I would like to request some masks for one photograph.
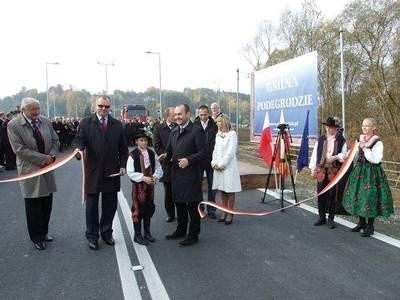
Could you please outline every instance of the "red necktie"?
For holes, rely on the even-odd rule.
[[[38,120],[36,119],[32,119],[31,121],[34,132],[37,137],[41,140],[43,140],[43,138],[41,134],[40,129],[38,127]]]

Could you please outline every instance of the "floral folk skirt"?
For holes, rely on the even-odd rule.
[[[345,210],[351,214],[363,217],[372,218],[379,216],[387,217],[394,212],[393,207],[393,200],[390,188],[388,184],[387,178],[380,164],[372,164],[367,162],[357,164],[351,173],[347,182],[345,189],[342,203]]]

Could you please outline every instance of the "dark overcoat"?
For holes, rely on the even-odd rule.
[[[92,193],[107,192],[105,193],[118,192],[120,189],[120,177],[107,177],[112,174],[119,173],[120,168],[126,168],[126,164],[128,156],[128,147],[121,122],[108,115],[107,129],[105,133],[102,131],[99,119],[95,113],[89,117],[82,119],[78,127],[77,133],[73,142],[74,147],[85,151],[84,157],[85,161],[85,193]]]
[[[171,131],[171,129],[168,125],[167,123],[161,123],[154,127],[153,134],[153,141],[154,149],[158,156],[166,152],[166,149]],[[161,164],[163,171],[163,175],[160,179],[160,182],[171,182],[171,162],[168,160],[162,160]],[[173,128],[175,125],[174,123]]]
[[[211,115],[208,119],[207,127],[204,129],[202,125],[201,121],[199,117],[196,117],[194,121],[194,125],[200,126],[200,128],[204,130],[206,136],[206,140],[208,148],[207,159],[202,162],[202,165],[204,169],[206,169],[211,168],[212,154],[214,149],[216,137],[216,135],[218,132],[218,128],[215,122],[212,118]]]
[[[177,126],[172,130],[166,150],[167,154],[167,160],[171,160],[172,167],[171,169],[172,191],[174,201],[179,203],[184,202],[198,202],[202,201],[202,181],[203,177],[201,165],[202,161],[207,158],[207,144],[204,130],[198,126],[194,126],[190,120],[189,123],[181,134],[179,131],[179,126]],[[178,162],[179,158],[187,158],[189,163],[187,167],[183,169],[179,167]]]

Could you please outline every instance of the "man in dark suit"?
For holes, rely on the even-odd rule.
[[[0,170],[2,170],[4,165],[5,165],[4,152],[3,145],[3,141],[5,137],[4,136],[2,128],[3,128],[3,124],[5,121],[5,114],[4,112],[0,112]]]
[[[205,132],[208,149],[207,159],[202,162],[202,175],[205,171],[206,175],[208,192],[207,197],[207,201],[215,202],[215,199],[217,191],[212,189],[213,179],[213,168],[211,167],[212,155],[214,149],[215,143],[216,135],[218,131],[218,127],[213,119],[210,115],[209,109],[207,105],[200,105],[198,111],[199,114],[194,121],[194,123],[202,128]],[[215,219],[216,217],[215,212],[216,208],[211,206],[207,206],[207,213],[210,218]],[[201,209],[203,210],[203,206]]]
[[[99,97],[96,101],[95,113],[81,121],[77,133],[73,142],[74,147],[84,150],[84,156],[86,168],[85,172],[86,214],[86,237],[89,242],[89,248],[93,250],[98,250],[99,246],[98,244],[99,232],[104,242],[110,246],[114,246],[115,242],[112,235],[112,223],[117,207],[117,194],[120,189],[120,177],[126,173],[126,164],[128,156],[128,149],[121,122],[115,119],[109,114],[111,106],[111,100],[108,96],[104,95]],[[98,205],[100,192],[102,195],[102,215],[99,223],[99,216]],[[119,174],[120,176],[109,176]]]
[[[174,107],[168,107],[165,111],[164,115],[165,121],[154,127],[153,134],[153,142],[155,150],[158,156],[165,153],[171,131],[176,125],[174,122]],[[160,182],[163,182],[164,190],[164,200],[165,208],[167,215],[166,222],[172,222],[175,218],[175,205],[172,197],[171,174],[171,162],[166,160],[162,161],[163,176],[160,180]]]
[[[194,126],[190,119],[191,114],[189,106],[186,103],[175,107],[175,121],[178,125],[172,130],[165,154],[160,159],[171,160],[172,165],[171,172],[173,198],[175,202],[177,210],[177,229],[171,234],[166,236],[166,239],[177,239],[183,237],[187,237],[179,245],[188,246],[197,243],[200,230],[200,216],[197,209],[199,202],[202,201],[202,185],[201,162],[207,157],[207,145],[204,131],[198,126]]]

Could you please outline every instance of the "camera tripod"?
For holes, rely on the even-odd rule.
[[[270,200],[272,201],[265,202],[265,198],[272,172],[274,163],[278,154],[280,158],[279,163],[280,187],[280,196],[281,208],[284,208],[284,200],[285,178],[285,167],[288,168],[291,180],[295,202],[297,203],[297,198],[296,194],[295,185],[289,150],[288,144],[287,146],[287,141],[292,141],[290,134],[287,129],[289,129],[288,124],[279,124],[278,127],[279,131],[277,136],[273,153],[271,160],[269,171],[266,182],[265,187],[264,194],[261,200],[262,203],[268,203],[279,199]]]

